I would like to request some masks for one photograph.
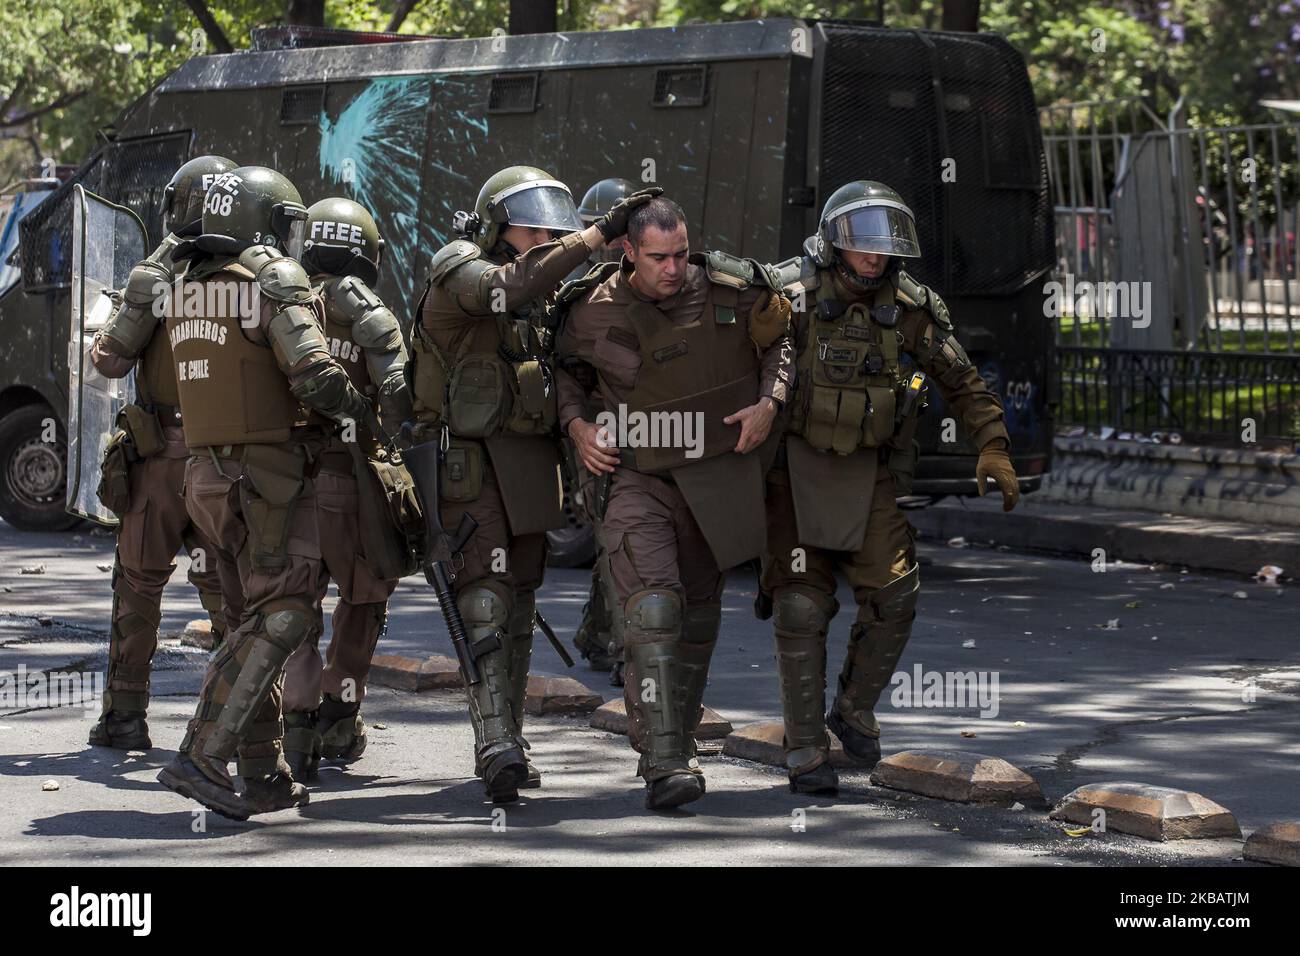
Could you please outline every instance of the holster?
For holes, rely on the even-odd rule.
[[[252,566],[259,570],[281,570],[287,564],[287,542],[293,510],[302,492],[307,468],[306,451],[300,446],[248,444],[243,446],[240,459],[243,466],[243,478],[239,485],[240,506],[249,534]]]
[[[118,414],[117,425],[128,433],[136,454],[141,458],[147,458],[159,453],[167,446],[161,425],[156,414],[137,404],[126,404]]]
[[[423,516],[410,473],[400,460],[377,459],[366,456],[356,443],[349,443],[355,466],[354,470],[358,488],[358,521],[364,560],[374,575],[381,580],[393,581],[412,573],[419,567],[420,537],[423,527]]]

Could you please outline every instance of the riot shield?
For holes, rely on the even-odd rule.
[[[114,308],[111,293],[124,287],[131,268],[147,255],[145,227],[132,210],[112,204],[76,185],[73,198],[71,303],[69,347],[68,472],[66,511],[112,527],[118,520],[100,503],[96,494],[104,449],[115,428],[117,413],[134,395],[134,374],[121,379],[105,379],[93,366],[90,355],[94,333],[103,327]]]

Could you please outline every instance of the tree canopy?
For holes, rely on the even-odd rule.
[[[9,0],[0,7],[0,183],[9,181],[43,159],[74,163],[84,159],[123,108],[190,56],[247,47],[253,28],[288,23],[314,23],[337,28],[455,36],[483,36],[509,24],[510,0]],[[1231,0],[984,0],[978,5],[981,29],[1001,33],[1025,55],[1039,104],[1140,97],[1161,114],[1183,93],[1193,120],[1214,123],[1267,120],[1260,98],[1300,98],[1300,0],[1242,3]],[[558,25],[561,30],[608,29],[775,16],[876,18],[877,2],[803,2],[795,0],[557,0]],[[944,0],[886,0],[884,22],[893,27],[938,29],[943,21]],[[969,11],[974,0],[946,0]]]

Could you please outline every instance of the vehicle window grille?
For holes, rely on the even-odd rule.
[[[536,110],[538,103],[538,75],[534,73],[515,73],[513,74],[497,74],[492,77],[488,97],[488,113],[530,113]]]
[[[1018,290],[1051,265],[1054,257],[1053,225],[1046,165],[1033,96],[1023,61],[1010,45],[998,36],[828,27],[821,120],[821,158],[817,193],[824,198],[846,182],[863,178],[881,181],[897,190],[915,213],[923,256],[906,262],[906,270],[944,295],[1005,294]]]
[[[318,123],[324,108],[325,87],[321,85],[287,88],[282,91],[280,114],[281,125],[309,125]]]
[[[682,68],[661,68],[656,70],[652,104],[657,107],[684,107],[701,106],[706,102],[707,88],[707,68],[703,66]]]

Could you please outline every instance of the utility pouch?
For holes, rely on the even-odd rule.
[[[240,502],[252,548],[251,562],[254,568],[261,570],[280,570],[286,566],[288,536],[293,510],[303,489],[306,466],[305,452],[299,448],[286,448],[274,445],[246,444],[242,451],[243,479],[240,483]]]
[[[865,388],[869,404],[867,416],[862,422],[861,443],[863,447],[875,447],[889,443],[893,437],[895,428],[895,404],[896,398],[894,389],[888,386],[874,386],[870,385]]]
[[[97,490],[97,497],[104,507],[120,519],[126,512],[129,506],[129,465],[130,437],[126,431],[119,429],[109,438],[101,464],[101,475]]]
[[[423,516],[414,488],[414,482],[405,465],[399,461],[369,458],[354,444],[349,447],[354,457],[356,479],[358,483],[358,519],[363,554],[367,565],[379,580],[392,581],[413,573],[419,566],[420,536],[423,529]]]
[[[549,370],[539,360],[527,360],[513,365],[514,394],[509,415],[504,428],[510,433],[533,435],[548,434],[554,427],[558,418],[556,397],[553,384],[548,389]]]
[[[454,503],[470,502],[477,499],[482,493],[483,477],[483,449],[479,444],[472,442],[463,442],[453,439],[443,455],[440,478],[440,495],[443,500]]]
[[[135,452],[141,458],[147,458],[159,453],[166,447],[166,441],[157,415],[136,404],[126,404],[119,413],[118,424],[126,429],[130,435]]]
[[[496,355],[484,354],[472,354],[459,361],[451,374],[449,407],[447,416],[450,429],[457,436],[468,438],[485,438],[498,433],[509,415],[512,401],[511,372],[506,363]]]

